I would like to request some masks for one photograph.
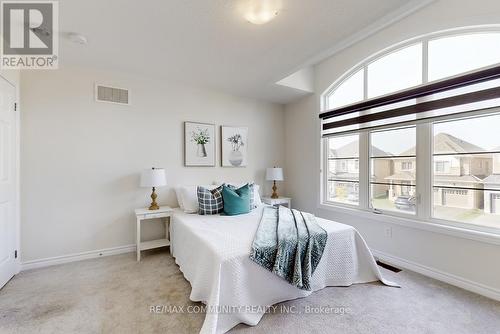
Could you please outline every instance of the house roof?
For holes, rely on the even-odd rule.
[[[359,154],[359,146],[357,141],[355,141],[350,143],[338,148],[339,149],[332,149],[330,150],[331,156],[338,157],[357,157]],[[392,155],[386,152],[385,152],[374,146],[372,148],[372,154],[376,156],[385,156]]]
[[[496,185],[500,185],[500,174],[494,174],[485,178],[482,182],[486,184]]]
[[[479,177],[472,175],[464,175],[460,176],[452,175],[435,175],[434,178],[434,182],[437,183],[441,182],[446,183],[481,183],[481,179]]]
[[[388,176],[384,178],[385,180],[402,181],[415,181],[415,173],[409,172],[401,172]]]
[[[478,152],[482,152],[486,150],[478,146],[471,143],[458,138],[452,135],[445,133],[439,133],[434,136],[434,151],[437,153],[457,153]],[[402,155],[415,155],[415,147],[412,148],[400,154]]]
[[[434,136],[434,149],[436,153],[456,153],[479,152],[485,151],[483,148],[446,133],[440,133]],[[357,140],[339,148],[330,150],[332,156],[339,157],[354,157],[358,156],[359,149]],[[392,154],[384,151],[372,145],[372,156],[391,156]],[[417,150],[413,147],[403,152],[399,155],[415,155]],[[500,147],[494,149],[500,151]]]
[[[453,136],[449,134],[443,133],[438,133],[434,138],[434,150],[440,153],[455,152],[459,153],[476,152],[480,152],[484,151],[484,149],[476,145]]]
[[[336,149],[330,149],[330,152],[331,156],[338,157],[355,157],[359,155],[359,145],[357,141],[353,141],[353,142],[347,144]]]

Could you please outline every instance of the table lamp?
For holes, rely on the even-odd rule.
[[[152,167],[154,168],[144,170],[141,175],[141,179],[140,183],[141,187],[152,187],[152,195],[151,193],[152,202],[148,210],[158,210],[159,207],[156,201],[157,195],[154,188],[164,186],[166,185],[166,179],[165,170],[162,168],[156,168]]]
[[[280,168],[275,167],[273,168],[267,168],[266,173],[266,179],[269,181],[273,181],[273,188],[272,186],[273,192],[271,198],[275,199],[279,197],[277,190],[276,181],[282,181],[284,180],[282,167]]]

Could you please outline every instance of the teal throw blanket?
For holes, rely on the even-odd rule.
[[[327,240],[327,232],[317,224],[315,217],[311,214],[281,206],[277,207],[265,207],[260,223],[253,242],[250,257],[253,261],[282,278],[297,288],[311,291],[311,278],[322,256]]]

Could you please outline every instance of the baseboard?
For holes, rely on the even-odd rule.
[[[374,256],[379,259],[389,263],[447,283],[464,289],[487,297],[495,300],[500,301],[500,290],[445,272],[407,260],[377,250],[371,249]],[[129,245],[77,253],[61,256],[28,261],[21,263],[21,271],[78,261],[126,253],[133,252],[136,250],[136,244]]]
[[[500,301],[500,290],[476,282],[448,273],[407,260],[376,250],[370,249],[375,257],[390,264],[404,268],[438,280],[487,297],[495,300]]]
[[[136,244],[131,244],[133,245],[128,245],[85,252],[77,253],[54,257],[34,260],[23,262],[21,264],[21,271],[45,267],[55,265],[78,261],[120,254],[132,252],[136,251]]]

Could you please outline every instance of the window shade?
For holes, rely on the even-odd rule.
[[[429,84],[361,102],[324,112],[319,115],[322,121],[322,137],[364,129],[403,123],[449,115],[491,108],[500,106],[500,65]]]

